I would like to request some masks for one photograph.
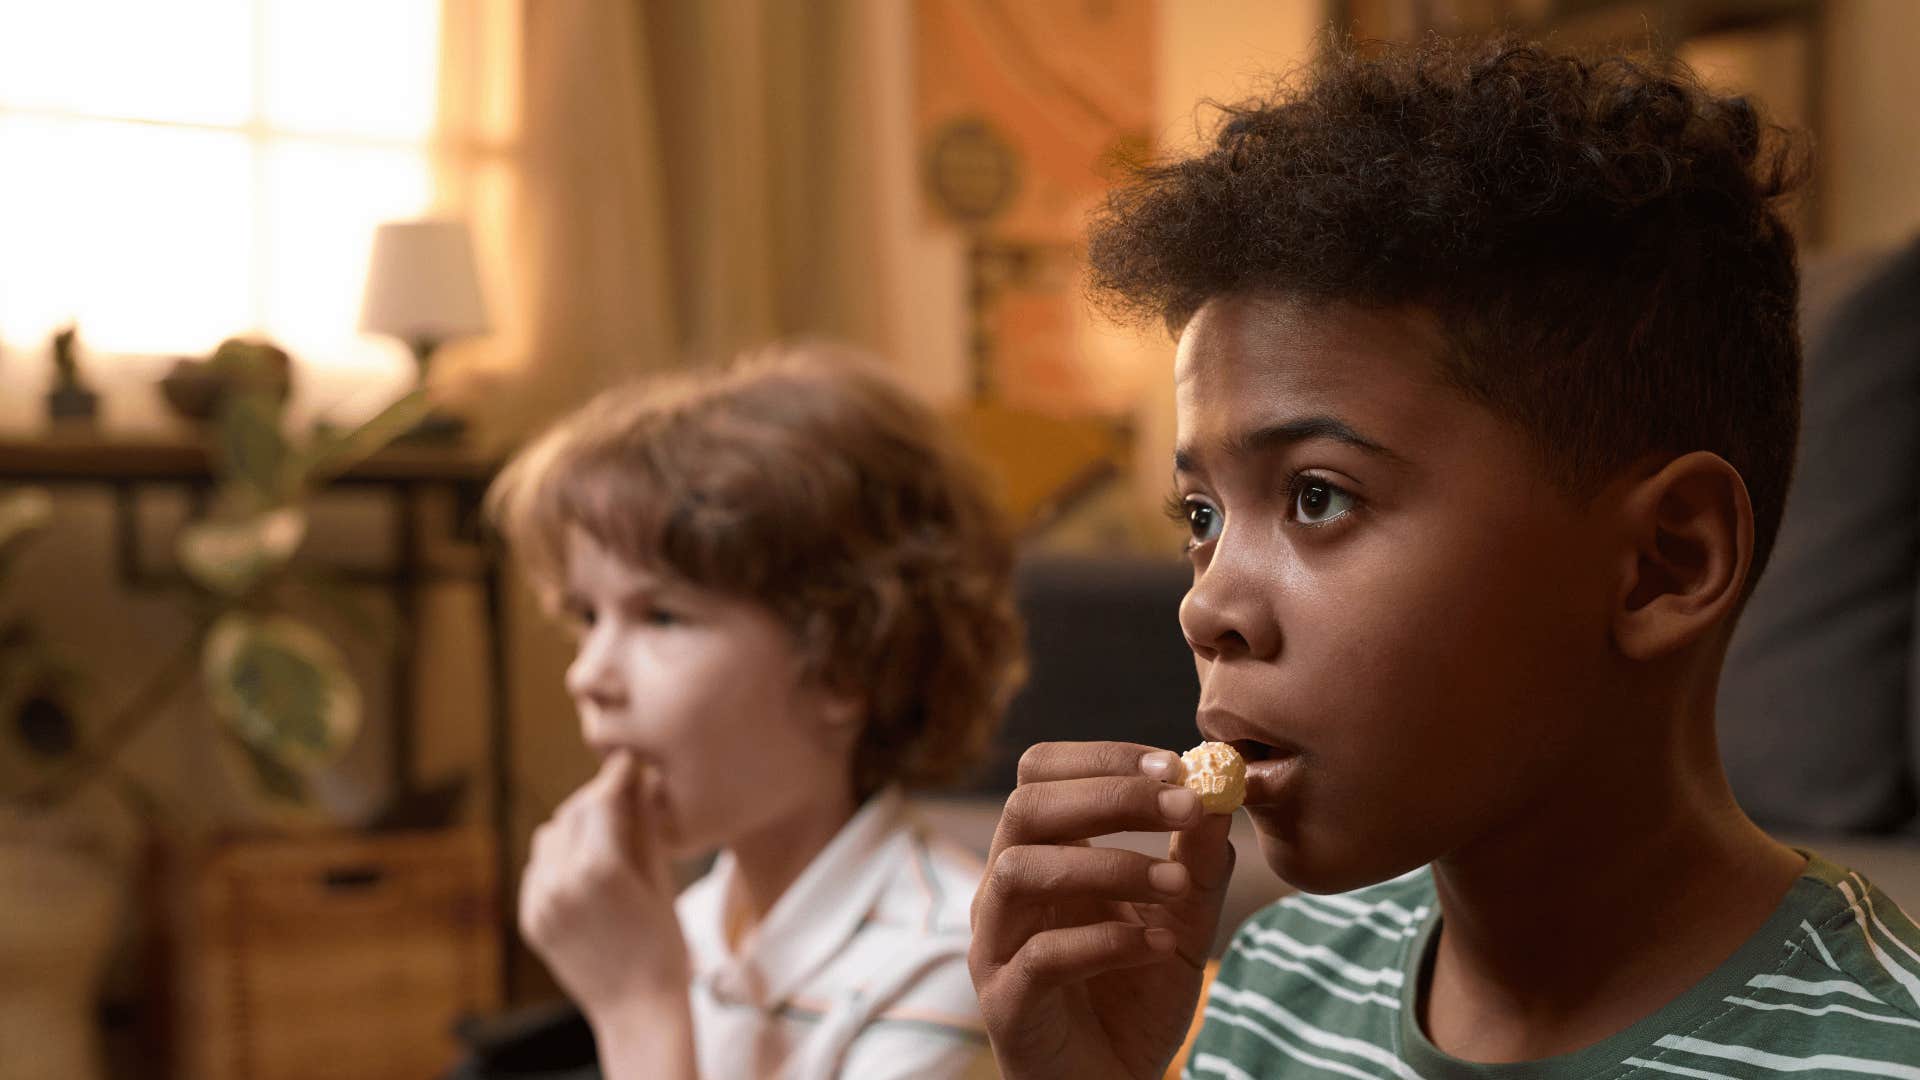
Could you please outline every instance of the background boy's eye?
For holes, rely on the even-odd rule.
[[[1217,537],[1220,529],[1220,514],[1215,508],[1203,503],[1191,501],[1186,503],[1187,519],[1193,543],[1198,544],[1209,542]]]
[[[1296,489],[1294,510],[1296,519],[1306,524],[1323,524],[1343,516],[1352,508],[1353,497],[1342,489],[1327,482],[1304,477],[1299,483]]]
[[[667,626],[672,625],[680,621],[679,617],[676,613],[657,607],[649,607],[645,613],[645,619],[648,624],[658,626]]]

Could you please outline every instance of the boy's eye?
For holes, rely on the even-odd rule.
[[[1337,519],[1351,510],[1354,500],[1353,496],[1337,486],[1324,481],[1311,478],[1301,478],[1295,488],[1294,511],[1296,520],[1309,525],[1325,524]]]
[[[1221,515],[1216,509],[1204,503],[1189,500],[1186,504],[1186,515],[1191,537],[1191,543],[1197,545],[1209,542],[1217,538],[1221,527]]]
[[[649,625],[660,626],[670,626],[679,622],[680,618],[676,613],[659,607],[648,607],[644,613],[645,620]]]

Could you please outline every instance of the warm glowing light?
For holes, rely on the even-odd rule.
[[[242,125],[252,112],[252,47],[258,3],[245,0],[0,0],[0,108],[45,110],[96,116],[217,125]],[[4,160],[10,170],[18,164],[10,152]]]
[[[197,351],[253,322],[249,301],[249,257],[253,238],[249,144],[237,133],[0,113],[0,330],[11,342],[40,344],[59,322],[78,318],[90,348],[119,352],[159,353]]]
[[[263,64],[265,122],[276,130],[419,141],[429,137],[434,120],[438,68],[439,2],[386,0],[282,0],[268,5]]]
[[[266,333],[310,366],[383,370],[406,362],[390,342],[360,337],[354,329],[372,232],[380,221],[425,213],[433,204],[432,148],[439,74],[441,0],[0,0],[0,342],[37,348],[60,322],[77,318],[90,350],[138,354],[202,353],[233,333]]]

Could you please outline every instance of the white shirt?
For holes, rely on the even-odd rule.
[[[970,903],[983,867],[972,853],[930,835],[894,788],[870,798],[789,887],[737,954],[727,947],[723,905],[736,867],[727,853],[675,902],[694,971],[691,998],[695,1046],[702,1080],[890,1080],[907,1077],[940,1080],[997,1076],[966,965]]]

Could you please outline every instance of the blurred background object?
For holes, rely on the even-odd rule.
[[[890,358],[904,382],[942,407],[989,466],[1023,532],[1022,605],[1032,623],[1034,677],[977,784],[926,803],[943,829],[980,846],[1020,746],[1044,738],[1120,735],[1180,748],[1191,743],[1191,665],[1174,619],[1186,571],[1163,520],[1174,413],[1165,334],[1109,324],[1083,300],[1083,219],[1127,165],[1192,147],[1213,121],[1196,102],[1258,95],[1311,59],[1326,27],[1384,40],[1508,27],[1561,41],[1670,50],[1814,136],[1815,185],[1791,213],[1805,253],[1811,356],[1878,356],[1883,380],[1828,382],[1845,364],[1810,363],[1808,457],[1836,499],[1873,500],[1881,557],[1837,599],[1818,573],[1783,570],[1756,604],[1744,693],[1761,702],[1818,704],[1763,690],[1768,669],[1857,687],[1876,796],[1856,808],[1770,783],[1784,775],[1855,778],[1810,766],[1823,747],[1778,742],[1822,720],[1785,710],[1722,730],[1753,806],[1917,896],[1911,665],[1920,544],[1900,414],[1920,360],[1895,332],[1905,264],[1887,257],[1920,227],[1920,142],[1911,138],[1920,6],[1903,0],[787,0],[180,0],[0,0],[0,473],[4,603],[0,655],[6,784],[88,753],[118,717],[139,713],[60,821],[12,814],[0,836],[0,908],[65,920],[40,932],[0,917],[0,1056],[17,1026],[58,1011],[70,1036],[37,1075],[86,1076],[96,1034],[100,1076],[330,1076],[324,1038],[355,1041],[359,1076],[419,1076],[456,1055],[455,1018],[556,994],[510,933],[512,888],[531,828],[592,769],[560,682],[570,646],[476,531],[475,502],[496,464],[532,432],[605,385],[786,336],[838,337]],[[1784,661],[1769,642],[1847,642],[1834,611],[1874,609],[1875,668],[1849,668],[1860,649]],[[1282,888],[1247,851],[1233,904],[1242,913]],[[1831,432],[1891,430],[1863,459],[1821,443]]]
[[[429,367],[434,352],[448,341],[484,334],[490,326],[482,297],[470,233],[464,222],[455,220],[420,220],[382,223],[376,230],[359,323],[360,332],[392,336],[408,346],[416,366],[415,389],[422,394],[427,392]],[[458,439],[464,426],[458,416],[436,411],[423,417],[401,437],[429,441]]]

